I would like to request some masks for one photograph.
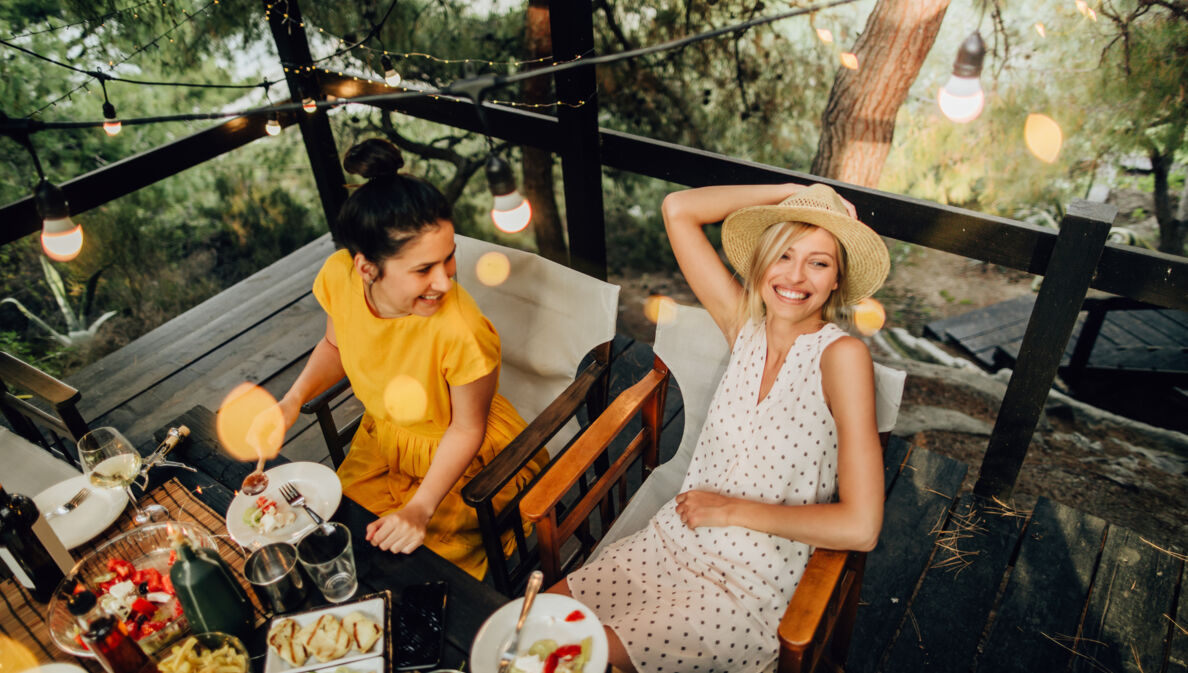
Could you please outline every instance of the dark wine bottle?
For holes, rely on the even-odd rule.
[[[9,494],[0,485],[0,557],[8,567],[17,582],[27,589],[35,601],[46,603],[73,564],[72,559],[30,498],[20,494]]]
[[[70,596],[67,601],[67,610],[75,616],[83,630],[81,635],[84,642],[108,673],[159,673],[157,666],[128,634],[123,622],[117,617],[107,613],[98,607],[95,595],[86,589]]]

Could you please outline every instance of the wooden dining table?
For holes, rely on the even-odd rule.
[[[394,611],[398,610],[402,591],[408,586],[443,580],[448,586],[445,626],[445,645],[440,664],[441,668],[461,668],[468,662],[471,645],[480,626],[495,611],[508,600],[491,586],[474,578],[426,547],[421,547],[409,554],[396,554],[378,549],[365,540],[365,528],[378,517],[345,495],[331,519],[342,523],[350,529],[359,583],[357,596],[386,591],[390,592]],[[155,468],[148,486],[150,491],[166,480],[175,479],[217,513],[225,515],[243,478],[254,469],[254,464],[230,459],[220,448],[215,428],[215,415],[205,407],[195,406],[155,433],[159,441],[170,428],[184,425],[190,429],[189,437],[174,450],[170,458],[194,467],[196,471],[168,468]],[[266,624],[257,629],[246,645],[253,656],[265,652]],[[311,607],[327,604],[317,592],[311,591],[307,601]],[[265,464],[265,470],[289,462],[282,456]],[[263,670],[263,658],[255,659],[257,672]],[[401,634],[393,632],[394,642],[398,642]],[[393,615],[393,631],[397,628]]]

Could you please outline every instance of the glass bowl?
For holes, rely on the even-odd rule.
[[[161,649],[155,658],[158,667],[162,673],[174,673],[185,669],[182,667],[171,667],[168,662],[174,651],[185,647],[189,638],[193,638],[197,641],[194,647],[195,653],[200,655],[205,652],[213,652],[228,646],[233,652],[241,657],[242,667],[237,673],[248,673],[251,664],[248,652],[241,640],[235,636],[226,633],[213,631],[189,635],[179,639],[170,647]],[[218,670],[231,673],[229,668],[218,667]]]
[[[69,583],[76,579],[98,594],[97,585],[109,575],[108,562],[113,559],[128,561],[138,570],[155,569],[167,578],[172,560],[173,543],[170,531],[178,531],[190,541],[191,545],[217,551],[215,539],[206,531],[191,523],[168,521],[139,526],[108,541],[78,561],[52,597],[47,610],[47,623],[52,641],[60,650],[79,657],[94,657],[75,638],[81,630],[75,617],[68,612],[62,592]],[[172,598],[162,607],[170,615],[161,629],[136,641],[150,655],[186,632],[190,628],[184,615],[172,616],[177,598]]]

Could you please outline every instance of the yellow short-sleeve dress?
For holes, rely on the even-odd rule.
[[[455,283],[436,312],[428,317],[409,315],[397,318],[376,317],[366,303],[363,284],[347,251],[339,250],[327,259],[314,282],[313,292],[333,323],[342,363],[357,398],[366,409],[347,456],[337,471],[345,494],[380,517],[402,508],[412,497],[429,468],[441,438],[451,421],[450,387],[470,383],[500,367],[500,344],[498,334],[468,293]],[[496,393],[491,404],[485,437],[475,458],[438,507],[428,525],[425,545],[479,579],[486,573],[487,559],[483,550],[475,510],[462,501],[460,490],[527,425],[508,400]],[[543,455],[525,467],[494,502],[497,511],[545,464]]]

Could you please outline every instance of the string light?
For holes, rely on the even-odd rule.
[[[390,86],[394,87],[400,85],[402,79],[400,75],[395,69],[389,56],[385,53],[381,58],[381,67],[383,71],[383,76],[386,83]]]
[[[122,125],[117,117],[115,107],[109,100],[106,88],[106,81],[104,77],[100,77],[99,80],[103,91],[104,99],[102,110],[105,121],[104,120],[103,129],[108,136],[115,136],[120,132]]]
[[[273,113],[266,122],[265,129],[266,133],[271,136],[276,136],[282,133],[283,129],[279,119],[279,113]]]
[[[984,94],[979,80],[985,54],[985,46],[979,32],[974,31],[961,45],[954,63],[951,77],[938,92],[938,103],[943,114],[952,121],[959,123],[968,123],[980,115],[984,105]]]
[[[9,136],[22,145],[28,152],[39,179],[33,194],[35,207],[43,222],[41,240],[43,250],[47,256],[56,261],[66,262],[75,259],[81,250],[83,239],[82,227],[71,220],[69,206],[64,194],[61,189],[46,179],[43,169],[28,130],[29,124],[17,121],[15,130],[8,132]],[[0,122],[10,122],[6,115],[0,112]]]
[[[507,161],[497,155],[492,155],[487,162],[485,168],[489,189],[493,196],[491,216],[496,227],[506,233],[518,233],[526,228],[531,219],[531,207],[528,201],[518,192],[514,176]]]
[[[302,108],[306,113],[313,114],[317,109],[317,103],[315,99],[311,97],[305,97],[302,104]]]

